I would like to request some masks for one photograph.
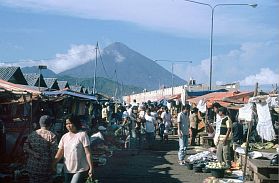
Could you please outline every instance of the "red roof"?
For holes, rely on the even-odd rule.
[[[207,102],[207,107],[210,108],[214,102],[218,102],[221,105],[225,107],[227,107],[233,103],[244,104],[242,103],[247,103],[249,98],[253,95],[253,92],[245,92],[233,91],[235,92],[230,91],[228,92],[217,92],[211,93],[201,96],[195,98],[187,99],[188,102],[196,104],[201,100],[206,100]]]
[[[26,86],[25,88],[25,86],[12,83],[5,81],[0,79],[0,88],[4,89],[4,90],[16,93],[17,92],[26,92],[39,95],[41,92],[34,90],[31,89]]]

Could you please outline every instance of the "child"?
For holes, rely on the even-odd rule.
[[[159,130],[158,128],[159,132],[160,140],[163,141],[164,140],[163,136],[164,138],[165,125],[162,120],[163,119],[159,118],[159,126],[158,124],[159,128]]]
[[[168,130],[165,129],[164,132],[163,136],[163,140],[166,144],[168,141]]]

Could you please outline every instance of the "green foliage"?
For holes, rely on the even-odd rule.
[[[143,89],[141,88],[129,85],[123,85],[114,81],[101,77],[97,77],[96,80],[96,88],[98,93],[101,93],[110,96],[114,96],[116,92],[116,97],[120,97],[134,93],[138,93],[143,91]],[[93,78],[77,78],[69,76],[58,76],[58,80],[62,80],[69,81],[67,82],[71,85],[80,85],[90,89],[91,91],[93,87]]]

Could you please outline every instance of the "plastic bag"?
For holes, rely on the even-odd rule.
[[[86,181],[85,183],[99,183],[99,181],[98,180],[93,178],[94,177],[89,176]]]

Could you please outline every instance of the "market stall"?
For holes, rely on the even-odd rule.
[[[40,92],[36,90],[33,90],[23,85],[14,84],[0,79],[0,124],[1,129],[0,131],[1,141],[0,172],[1,172],[0,181],[4,180],[7,182],[13,178],[15,173],[22,169],[22,165],[24,162],[25,158],[24,154],[22,150],[22,146],[24,142],[26,137],[32,128],[32,123],[36,106],[37,101],[38,103]]]

